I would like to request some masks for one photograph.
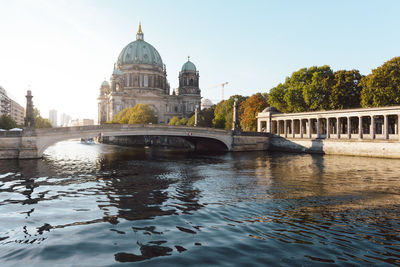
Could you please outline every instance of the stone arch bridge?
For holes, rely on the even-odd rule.
[[[182,137],[193,143],[195,148],[200,140],[203,144],[209,141],[211,146],[216,142],[227,151],[244,151],[267,150],[269,145],[269,135],[265,133],[237,133],[233,131],[210,128],[179,126],[157,125],[131,125],[107,124],[106,125],[67,127],[59,128],[39,129],[25,130],[21,132],[0,132],[0,159],[12,158],[17,159],[41,158],[45,150],[50,146],[61,141],[78,138],[92,138],[100,135],[105,136],[165,136]]]

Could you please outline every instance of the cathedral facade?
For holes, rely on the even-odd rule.
[[[183,64],[182,68],[179,74],[179,87],[170,94],[170,87],[167,78],[166,68],[157,50],[150,44],[144,41],[144,35],[139,23],[139,29],[136,36],[136,40],[128,44],[120,53],[109,82],[105,80],[101,85],[98,100],[98,123],[101,124],[112,120],[115,115],[125,108],[134,107],[137,103],[148,104],[155,113],[158,123],[163,124],[168,123],[173,116],[188,117],[194,112],[196,107],[200,108],[201,100],[201,92],[199,88],[199,73],[196,69],[196,66],[189,60]]]

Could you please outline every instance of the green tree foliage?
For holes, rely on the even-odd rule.
[[[177,123],[176,125],[186,125],[187,124],[189,119],[187,118],[181,118]]]
[[[188,120],[186,125],[189,126],[194,126],[195,122],[195,114],[193,114]]]
[[[276,108],[282,112],[300,112],[322,110],[350,108],[359,107],[360,103],[361,82],[362,76],[357,70],[333,72],[329,66],[325,65],[320,67],[316,66],[308,68],[303,68],[295,72],[293,72],[291,76],[286,78],[285,83],[281,84],[271,89],[268,95],[268,101],[269,105]]]
[[[205,109],[199,111],[198,115],[198,119],[197,126],[202,127],[213,127],[213,122],[212,122],[214,118],[215,105],[212,106],[212,107]],[[186,125],[189,126],[194,126],[195,120],[195,114],[193,114],[189,119]]]
[[[149,105],[145,104],[138,103],[133,107],[124,109],[114,116],[112,123],[127,124],[138,124],[157,123],[157,119],[154,112]]]
[[[4,129],[7,130],[18,127],[17,126],[17,124],[13,118],[9,115],[2,115],[0,118],[0,129]]]
[[[34,108],[34,116],[35,128],[52,128],[52,125],[50,121],[49,120],[42,117],[41,118],[40,111],[36,108]]]
[[[363,88],[361,92],[361,103],[362,107],[375,107],[391,105],[400,104],[400,57],[396,57],[386,62],[381,66],[373,70],[372,69],[372,73],[362,79],[361,84]]]
[[[284,99],[286,92],[287,94],[287,88],[288,90],[286,83],[284,84],[280,83],[275,87],[271,89],[270,90],[268,96],[268,104],[276,108],[282,112],[289,112],[289,108],[287,103]]]
[[[216,109],[215,107],[214,115],[213,124],[215,128],[219,128],[226,129],[228,130],[232,128],[233,114],[233,107],[234,99],[237,98],[238,100],[238,106],[240,106],[241,102],[245,100],[246,98],[240,95],[233,95],[235,96],[231,96],[228,100],[223,100],[217,104]]]
[[[362,89],[360,82],[363,77],[358,70],[349,70],[351,71],[343,70],[339,70],[334,73],[335,78],[334,83],[332,87],[329,99],[329,109],[344,109],[349,108],[360,107],[361,88]]]
[[[312,110],[310,111],[319,110],[325,110],[329,109],[329,98],[332,86],[334,82],[334,77],[333,72],[329,66],[326,65],[321,67],[312,67],[308,69],[304,82],[303,92],[303,96],[306,106],[306,110]]]
[[[240,108],[240,120],[241,128],[245,131],[256,131],[257,129],[257,119],[256,117],[258,114],[260,112],[268,106],[266,96],[265,96],[260,93],[258,93],[251,96],[241,103]]]
[[[209,108],[201,110],[199,113],[198,122],[198,126],[201,127],[214,127],[213,123],[215,108],[217,107],[214,105]]]
[[[168,125],[177,125],[177,124],[179,121],[180,120],[178,116],[173,116],[169,122]]]

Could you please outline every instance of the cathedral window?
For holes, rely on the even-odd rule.
[[[144,87],[148,87],[149,85],[149,79],[147,78],[149,78],[146,74],[144,77]]]
[[[192,78],[191,80],[190,78],[189,85],[193,86],[194,83]]]

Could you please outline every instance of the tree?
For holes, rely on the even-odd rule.
[[[157,123],[157,119],[154,112],[148,104],[144,104],[138,103],[133,107],[124,109],[114,116],[112,123],[127,124],[138,124]]]
[[[241,128],[245,131],[256,131],[257,129],[257,119],[256,117],[258,114],[260,112],[268,106],[267,99],[260,93],[258,93],[251,96],[241,103],[240,108],[240,115],[241,113],[240,120]]]
[[[306,110],[301,111],[306,111],[325,110],[329,109],[329,98],[332,87],[334,83],[334,77],[333,72],[329,66],[325,65],[320,67],[312,67],[307,70],[307,80],[303,82],[305,82],[303,89],[303,97],[307,107]]]
[[[279,83],[277,86],[271,89],[270,90],[268,94],[268,104],[273,107],[282,112],[288,112],[289,110],[287,102],[284,99],[286,93],[288,89],[286,84]]]
[[[2,115],[0,118],[0,129],[4,129],[7,130],[18,127],[17,126],[17,124],[13,118],[9,115]]]
[[[214,118],[215,105],[212,106],[212,107],[198,111],[198,117],[197,126],[202,127],[213,127],[213,123],[212,121]],[[195,122],[195,114],[193,114],[188,120],[187,124],[185,125],[190,126],[194,126]]]
[[[351,71],[343,70],[339,70],[334,73],[334,83],[332,87],[329,99],[329,109],[340,109],[353,108],[360,107],[361,96],[361,92],[362,88],[360,82],[363,77],[358,70],[349,70]]]
[[[400,104],[400,57],[396,57],[386,62],[381,66],[373,70],[372,69],[372,73],[362,79],[361,82],[362,89],[361,94],[361,103],[362,107],[375,107],[391,105]]]
[[[240,95],[233,95],[235,96],[231,96],[228,100],[223,100],[217,104],[214,113],[213,125],[217,128],[221,128],[223,129],[230,130],[232,127],[233,115],[233,107],[234,99],[237,98],[238,100],[238,106],[240,106],[241,102],[246,99],[246,98]]]
[[[209,108],[201,110],[200,109],[198,120],[198,126],[201,127],[213,127],[213,124],[214,114],[216,106],[214,105]]]
[[[189,119],[187,118],[181,118],[177,123],[176,125],[186,125]]]
[[[335,77],[330,67],[326,65],[320,67],[316,66],[308,68],[303,68],[295,72],[293,72],[291,76],[286,78],[285,82],[271,89],[268,95],[268,101],[269,105],[276,108],[282,112],[299,112],[319,110],[325,110],[330,108],[329,98],[331,93],[332,87],[335,83]]]
[[[188,120],[186,125],[189,126],[194,126],[195,122],[195,114],[193,114]]]
[[[178,116],[173,116],[169,122],[168,125],[176,125],[179,121],[180,120]]]
[[[40,111],[36,108],[34,108],[34,116],[35,128],[52,128],[52,125],[50,121],[49,120],[42,117],[41,118]]]

